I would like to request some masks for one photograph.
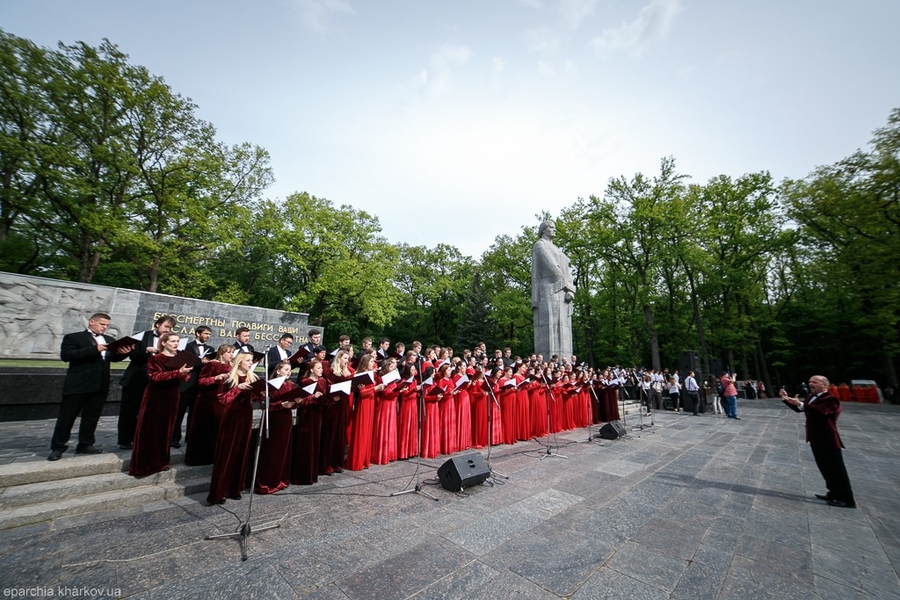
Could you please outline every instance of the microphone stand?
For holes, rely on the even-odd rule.
[[[540,460],[549,457],[556,457],[566,459],[569,457],[560,454],[551,450],[550,414],[549,405],[548,402],[548,423],[547,446],[546,452],[542,454]],[[552,397],[552,391],[547,381],[545,373],[541,372],[541,376],[544,384],[547,389],[548,394]]]
[[[639,386],[639,396],[640,400],[639,417],[639,424],[632,429],[638,429],[643,431],[645,427],[643,423],[643,408],[645,400],[645,390]],[[646,401],[649,403],[649,400]]]
[[[249,537],[254,531],[251,527],[250,522],[252,511],[252,507],[258,471],[258,465],[263,434],[268,439],[269,435],[268,420],[269,405],[268,364],[268,351],[271,346],[265,350],[264,367],[266,381],[263,408],[259,424],[253,467],[253,472],[246,520],[241,523],[240,531],[234,533],[211,535],[204,538],[208,540],[237,538],[240,540],[241,561],[248,561],[248,549]],[[270,523],[256,528],[255,533],[281,527],[279,523]]]
[[[391,497],[399,496],[410,493],[415,493],[424,496],[438,502],[437,497],[424,490],[420,482],[419,474],[422,450],[422,430],[424,419],[425,392],[424,390],[421,369],[417,367],[417,372],[419,391],[417,399],[418,445],[418,452],[415,458],[416,467],[415,470],[415,487],[391,493]]]
[[[493,407],[495,404],[499,410],[500,406],[497,398],[493,391],[492,387],[487,380],[487,375],[485,374],[481,384],[485,387],[490,395],[491,401],[488,406],[488,449],[487,456],[485,461],[491,477],[487,480],[494,486],[494,482],[489,479],[497,476],[508,480],[510,476],[493,471],[491,464],[491,451],[492,447],[494,414]]]
[[[591,416],[591,420],[588,427],[588,436],[586,442],[578,442],[581,443],[591,443],[595,442],[602,447],[604,444],[598,441],[600,438],[595,439],[592,432],[593,422],[593,407],[592,405]],[[600,400],[592,381],[588,382],[590,391],[593,397],[599,404]]]

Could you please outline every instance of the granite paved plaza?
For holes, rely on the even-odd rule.
[[[826,490],[803,438],[803,419],[775,400],[739,401],[740,422],[712,415],[656,414],[656,426],[623,440],[585,444],[586,429],[557,436],[560,452],[569,458],[540,458],[546,448],[535,442],[494,449],[491,465],[510,478],[501,485],[473,487],[458,495],[431,484],[425,486],[439,501],[413,494],[390,496],[414,484],[415,463],[405,462],[322,478],[318,484],[253,498],[253,526],[279,520],[281,528],[251,534],[248,560],[242,563],[237,540],[205,541],[206,535],[236,531],[247,510],[248,498],[219,507],[206,506],[202,495],[76,517],[0,532],[0,594],[53,589],[54,593],[117,591],[123,597],[150,598],[612,598],[807,599],[900,598],[900,464],[900,407],[847,404],[839,424],[848,449],[845,454],[859,509],[832,508],[812,496]],[[44,460],[52,422],[0,423],[0,461]],[[434,483],[441,459],[423,461],[422,480]],[[111,448],[114,419],[104,418],[99,442]],[[629,417],[628,430],[638,422]]]

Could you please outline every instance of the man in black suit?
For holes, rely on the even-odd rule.
[[[817,465],[826,483],[827,494],[814,494],[818,498],[824,500],[831,506],[852,508],[856,506],[851,486],[842,455],[843,444],[837,429],[837,421],[841,412],[841,401],[829,393],[830,382],[824,376],[816,375],[810,378],[809,383],[810,396],[801,401],[798,396],[789,397],[783,388],[780,393],[782,400],[799,412],[803,412],[806,418],[806,440],[809,444]]]
[[[271,377],[274,372],[275,367],[282,361],[289,359],[292,355],[291,347],[294,341],[293,334],[285,333],[280,338],[277,344],[270,347],[267,352],[267,358],[269,377]]]
[[[69,363],[63,386],[62,402],[51,443],[51,452],[47,460],[58,461],[67,449],[72,428],[77,417],[81,415],[76,454],[98,454],[103,451],[94,447],[96,427],[108,394],[110,379],[110,362],[124,360],[131,349],[130,345],[115,352],[107,350],[108,344],[113,341],[113,337],[104,335],[110,323],[110,316],[104,313],[96,313],[90,317],[87,330],[64,335],[60,351],[61,360]]]
[[[250,329],[246,327],[240,327],[235,332],[235,341],[233,345],[239,352],[252,353],[255,351],[254,347],[249,343],[250,337]]]
[[[322,332],[318,329],[310,329],[308,332],[308,342],[300,347],[300,349],[304,348],[308,350],[308,353],[300,365],[304,365],[312,359],[315,348],[322,345]]]
[[[121,379],[122,393],[118,423],[118,443],[121,449],[131,449],[136,428],[137,420],[143,395],[149,381],[147,373],[147,361],[149,356],[158,352],[158,341],[160,336],[170,331],[176,325],[176,319],[171,316],[165,315],[158,318],[154,324],[154,329],[142,333],[141,339],[134,347],[129,354],[130,363]]]
[[[192,418],[192,407],[197,391],[197,384],[200,371],[204,364],[208,363],[215,354],[215,349],[206,343],[210,338],[212,331],[210,327],[202,325],[194,329],[195,340],[187,343],[184,350],[200,357],[201,361],[194,366],[189,379],[181,383],[179,389],[179,408],[171,442],[171,447],[180,449],[182,436],[182,424],[186,413],[188,417],[187,429],[189,429]]]

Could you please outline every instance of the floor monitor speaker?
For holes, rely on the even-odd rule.
[[[442,486],[446,490],[455,492],[467,487],[484,482],[490,475],[490,471],[480,453],[475,452],[449,458],[438,470],[438,476]]]
[[[603,439],[612,440],[618,439],[626,435],[626,431],[618,421],[613,421],[602,426],[598,435]]]

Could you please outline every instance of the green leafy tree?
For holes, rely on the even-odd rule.
[[[800,224],[800,239],[823,266],[817,286],[832,302],[839,314],[831,315],[835,322],[852,323],[853,332],[848,337],[861,345],[858,357],[873,356],[864,347],[876,348],[876,357],[891,384],[897,385],[895,361],[900,343],[898,328],[900,321],[900,270],[897,259],[900,254],[900,109],[895,109],[890,115],[886,126],[875,132],[870,152],[859,151],[834,165],[819,167],[804,181],[785,181],[783,189],[790,217]],[[858,364],[859,371],[867,367]]]

